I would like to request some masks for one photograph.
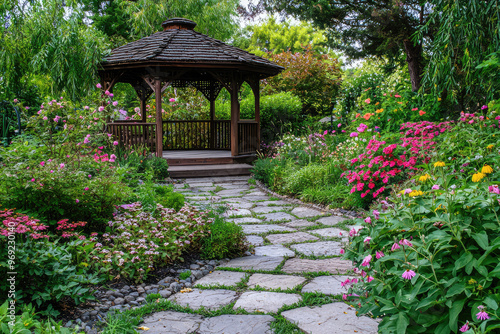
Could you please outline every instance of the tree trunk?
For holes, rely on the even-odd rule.
[[[412,91],[414,92],[418,91],[421,85],[421,80],[422,70],[421,66],[422,52],[422,47],[420,43],[416,45],[410,40],[404,40],[403,45],[404,43],[405,52],[407,57],[406,60],[408,64],[408,68],[412,87]]]

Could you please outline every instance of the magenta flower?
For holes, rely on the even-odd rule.
[[[108,95],[108,97],[111,93],[107,90],[105,91],[105,95]]]
[[[13,101],[14,103],[18,103],[19,102],[18,99],[14,99]]]
[[[368,127],[364,124],[362,123],[358,126],[357,130],[360,132],[364,132],[367,128]]]
[[[396,251],[394,250],[400,249],[400,247],[396,241],[396,244],[395,242],[391,248],[391,251]]]
[[[85,187],[84,190],[87,191],[90,189],[87,187]]]
[[[432,188],[432,190],[439,190],[440,186],[438,185],[433,185]]]
[[[101,106],[98,108],[99,112],[100,112],[104,111],[105,107],[103,106]]]
[[[86,110],[89,110],[89,106],[84,106],[85,111]]]
[[[413,271],[408,269],[404,272],[403,271],[402,278],[410,280],[417,274]]]
[[[177,100],[175,98],[171,98],[170,97],[169,102],[174,102]]]
[[[40,164],[42,167],[46,164],[45,163],[44,161],[41,161]]]
[[[377,210],[373,210],[373,214],[375,219],[377,220],[380,219],[380,212]]]
[[[54,173],[54,171],[52,170],[50,170],[50,173]]]
[[[500,196],[500,189],[498,185],[491,185],[493,186],[489,186],[488,189],[490,193],[499,194]]]
[[[399,244],[401,245],[405,245],[411,247],[413,246],[411,242],[406,239],[401,239],[403,240],[400,240]]]
[[[97,88],[101,89],[102,87],[100,83],[97,83],[96,86]]]
[[[376,258],[379,259],[385,256],[383,252],[381,251],[377,251],[376,254]]]
[[[115,100],[112,104],[114,105],[112,106],[117,106],[118,104],[117,100],[116,102]]]
[[[368,276],[367,279],[368,284],[370,282],[375,278],[371,276]]]
[[[92,175],[89,174],[88,177],[91,178],[92,178]]]
[[[350,135],[350,137],[357,137],[358,135],[358,133],[356,132],[352,132]]]
[[[488,108],[488,106],[487,105],[483,105],[481,108],[481,110],[489,109]]]
[[[470,329],[468,325],[469,322],[467,321],[460,329],[459,328],[460,332],[465,332],[469,330]]]
[[[338,127],[339,129],[342,125],[340,122],[338,125]]]
[[[362,264],[360,265],[365,266],[369,267],[369,264],[372,259],[372,257],[373,256],[370,255],[366,256],[363,260]]]
[[[408,188],[404,190],[404,194],[408,194],[412,192],[413,191],[409,188]]]
[[[60,169],[64,168],[65,166],[64,162],[63,164],[62,162],[59,167],[60,167]]]
[[[476,314],[477,320],[486,320],[490,318],[490,316],[484,310],[485,307],[483,305],[479,305],[478,308],[480,311],[480,312]]]
[[[33,178],[32,177],[31,182],[35,182],[35,179]]]
[[[364,240],[364,243],[370,243],[371,239],[372,238],[368,236],[368,238],[367,236]]]
[[[340,251],[340,254],[344,254],[345,252],[344,248],[343,250],[342,248]]]
[[[114,141],[113,144],[115,146],[117,146],[119,144],[118,141]]]
[[[79,199],[76,199],[76,203],[79,203]]]
[[[371,224],[372,222],[370,217],[368,217],[364,219],[364,222],[368,223],[366,224]]]

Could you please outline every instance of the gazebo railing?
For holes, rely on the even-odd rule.
[[[156,144],[156,134],[155,136],[156,124],[154,123],[143,123],[121,122],[116,122],[112,123],[107,123],[108,133],[111,133],[115,139],[127,146],[139,145],[141,144],[149,148],[151,152],[155,152]]]
[[[230,120],[216,120],[212,121],[208,120],[177,120],[175,121],[163,121],[163,146],[165,150],[186,150],[215,149],[229,150],[231,145],[230,128]]]
[[[258,135],[259,127],[257,121],[244,120],[238,122],[238,150],[239,154],[248,154],[255,153],[259,148]]]

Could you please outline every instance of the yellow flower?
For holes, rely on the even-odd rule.
[[[445,165],[445,163],[441,161],[439,161],[435,163],[434,166],[435,167],[444,167]]]
[[[384,110],[382,107],[381,109],[377,109],[376,112],[376,113],[380,113],[384,111]]]
[[[484,165],[482,168],[481,173],[486,174],[492,173],[493,171],[493,169],[488,165]]]
[[[442,99],[438,97],[437,100],[438,102],[442,100]]]
[[[477,174],[473,174],[472,179],[473,182],[478,182],[483,178],[487,175],[486,174],[480,173],[475,173]]]
[[[430,179],[431,178],[429,174],[425,174],[421,176],[420,176],[419,180],[420,182],[424,182]]]
[[[494,146],[495,145],[491,144],[486,147],[491,150]]]
[[[415,190],[410,193],[409,194],[410,197],[422,196],[424,193],[422,191],[418,190]]]

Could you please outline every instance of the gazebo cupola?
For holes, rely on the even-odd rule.
[[[99,72],[103,88],[110,91],[117,82],[129,83],[134,87],[140,99],[142,122],[125,122],[121,121],[109,124],[110,130],[123,141],[133,144],[143,142],[147,144],[155,151],[157,156],[162,156],[164,147],[168,149],[230,149],[232,157],[257,151],[260,142],[259,87],[260,80],[280,73],[284,68],[270,61],[247,52],[195,31],[196,22],[182,18],[172,18],[162,23],[163,30],[152,35],[130,43],[115,49],[103,60]],[[210,102],[210,120],[196,121],[166,121],[162,120],[162,94],[168,86],[179,87],[192,86],[199,90]],[[238,93],[243,82],[248,82],[255,96],[255,120],[240,120],[240,112]],[[222,88],[226,88],[231,96],[231,120],[215,121],[215,100]],[[146,123],[146,102],[153,92],[155,94],[156,110],[155,123]],[[190,147],[180,145],[181,142],[189,143]],[[197,138],[181,138],[178,136],[192,136]],[[180,127],[184,127],[188,131],[180,131]]]

